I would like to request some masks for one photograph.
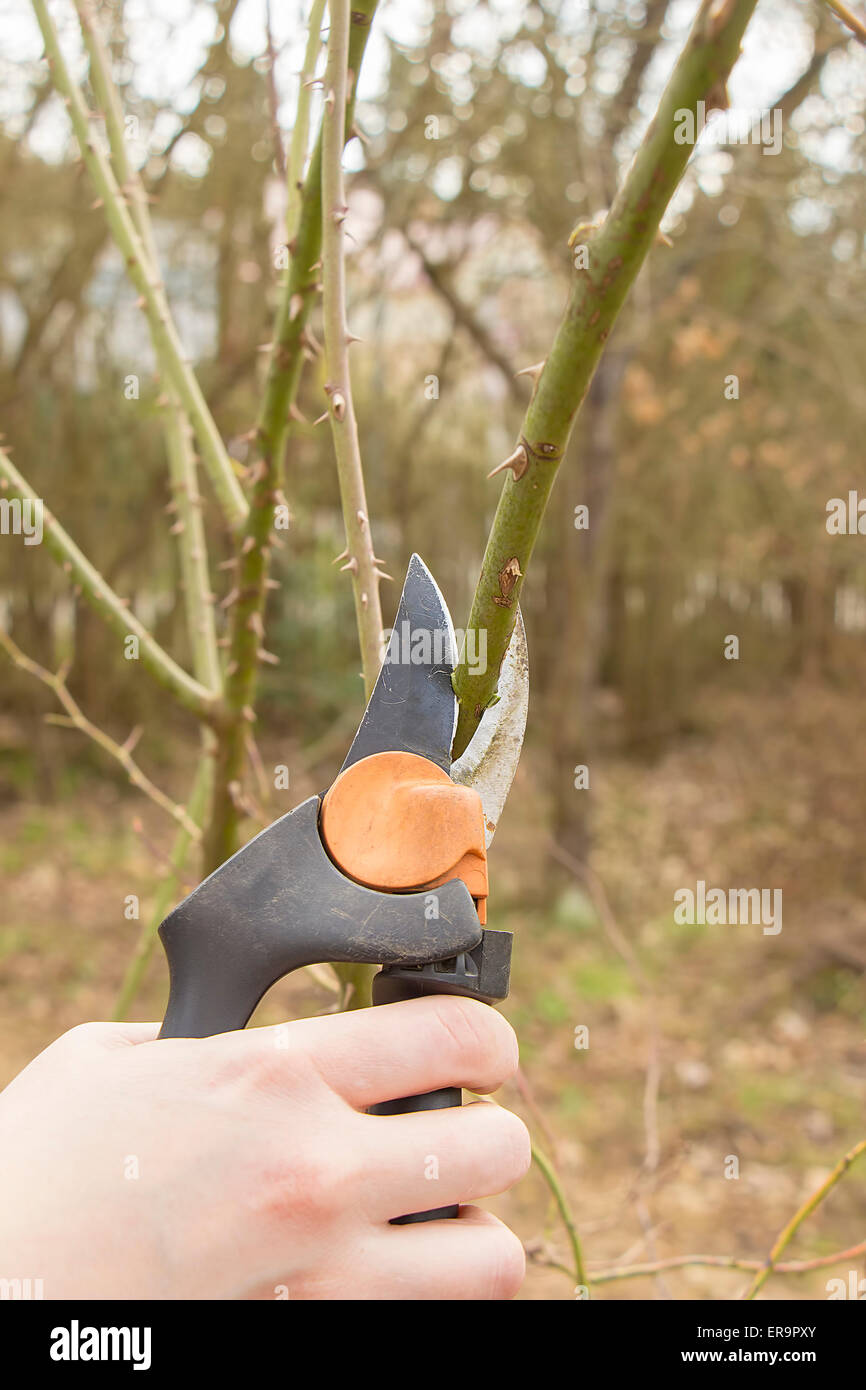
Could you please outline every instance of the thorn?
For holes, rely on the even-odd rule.
[[[298,292],[291,296],[289,310],[289,318],[292,322],[299,316],[303,309],[304,302],[303,295]]]
[[[367,518],[365,514],[361,509],[356,512],[356,518],[361,529],[364,530],[367,525]]]
[[[515,373],[515,377],[528,376],[532,378],[534,382],[537,382],[546,364],[546,359],[522,369]]]
[[[132,729],[122,747],[124,751],[131,754],[137,745],[143,731],[143,726],[139,725]]]
[[[671,238],[666,234],[659,230],[656,234],[655,241],[655,245],[662,245],[671,248],[674,244]]]
[[[169,534],[174,535],[182,535],[186,530],[185,522],[181,519],[176,522],[169,530]]]
[[[253,611],[249,616],[247,620],[246,626],[248,630],[254,632],[261,640],[264,634],[261,614],[257,611]]]
[[[289,418],[297,422],[305,425],[309,423],[308,419],[303,414],[295,402],[292,403],[289,409]]]
[[[137,298],[135,305],[136,308],[141,309],[145,308],[147,302],[146,297],[142,295]]]
[[[333,113],[335,102],[335,95],[333,89],[329,89],[325,97],[325,106],[329,114]]]
[[[244,541],[241,548],[241,555],[247,555],[255,546],[256,542],[254,536],[247,536]]]
[[[332,564],[336,564],[343,560],[347,559],[349,552],[347,547],[332,561]]]
[[[345,205],[341,205],[336,207],[335,207],[331,215],[333,221],[336,226],[340,226],[345,222],[349,208]]]
[[[280,665],[280,658],[274,654],[267,651],[263,648],[259,648],[257,654],[258,660],[266,664],[275,665]]]
[[[330,412],[326,411],[316,419],[313,423],[314,427],[322,423],[329,418],[329,413]]]
[[[240,595],[240,591],[236,586],[226,595],[220,603],[220,608],[224,610],[228,609],[236,603]]]
[[[309,326],[306,326],[301,336],[301,340],[302,344],[308,347],[317,355],[321,355],[322,350],[321,346]]]
[[[504,470],[511,470],[515,481],[521,479],[528,467],[528,458],[525,446],[521,443],[517,447],[512,455],[489,472],[487,476],[489,480]]]
[[[355,343],[360,343],[364,341],[363,339],[347,330],[345,334],[345,342],[348,347]]]
[[[321,268],[323,263],[321,259],[319,259],[308,268],[308,273],[312,274],[316,271]]]
[[[90,210],[95,210],[100,208],[104,206],[104,200],[101,198],[97,198],[90,206]]]
[[[238,671],[238,662],[234,660],[227,665],[225,673],[226,677],[230,678]]]
[[[282,587],[279,581],[275,579],[269,578],[265,580],[265,590],[278,590]]]
[[[374,568],[374,573],[379,579],[384,581],[393,582],[393,577],[378,568]]]
[[[220,570],[228,570],[237,567],[238,561],[236,557],[233,557],[220,563],[216,566]]]
[[[231,643],[231,638],[225,637],[217,640],[216,646],[221,649],[226,649],[230,647]]]
[[[356,558],[352,555],[347,562],[341,566],[341,572],[348,571],[354,574],[358,574],[358,563]]]
[[[365,591],[361,593],[360,598],[361,606],[366,609],[368,605],[368,596]]]
[[[267,342],[269,343],[262,344],[257,347],[255,351],[262,353],[271,352],[274,347],[274,342]]]
[[[249,706],[245,706],[242,713],[245,720],[251,724],[256,722],[256,715],[253,709]]]

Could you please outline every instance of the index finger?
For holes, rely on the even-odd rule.
[[[477,1000],[454,996],[439,995],[315,1019],[301,1020],[291,1026],[295,1042],[308,1052],[329,1087],[358,1109],[383,1101],[449,1086],[463,1086],[481,1094],[495,1090],[515,1072],[518,1064],[517,1039],[509,1023],[491,1007]]]

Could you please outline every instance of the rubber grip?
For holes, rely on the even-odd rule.
[[[386,1116],[444,1109],[462,1106],[462,1090],[458,1087],[446,1087],[425,1093],[379,1103],[369,1108],[369,1114]],[[396,981],[382,974],[375,976],[373,986],[373,1004],[377,1005],[402,1001],[408,999],[422,997],[432,992],[428,981],[415,987],[404,980]],[[413,1224],[435,1220],[457,1218],[459,1214],[459,1205],[450,1205],[392,1218],[390,1224]]]

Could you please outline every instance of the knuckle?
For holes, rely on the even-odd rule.
[[[267,1224],[290,1225],[293,1230],[311,1228],[320,1231],[338,1221],[352,1204],[356,1183],[351,1161],[311,1149],[304,1152],[296,1151],[288,1159],[285,1154],[275,1156],[271,1162],[262,1166],[253,1178],[251,1196],[248,1204]]]
[[[437,1016],[439,1024],[449,1043],[459,1058],[462,1065],[486,1071],[490,1065],[494,1063],[497,1052],[497,1025],[490,1022],[496,1016],[493,1010],[479,1001],[456,996],[442,996],[437,1001]]]
[[[217,1063],[216,1074],[221,1083],[229,1086],[237,1085],[247,1093],[251,1092],[261,1097],[277,1097],[283,1101],[290,1095],[307,1093],[316,1083],[317,1073],[311,1058],[299,1047],[282,1043],[280,1034],[262,1028],[262,1037],[252,1040],[248,1034],[223,1049]]]

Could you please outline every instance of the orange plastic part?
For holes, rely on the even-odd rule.
[[[363,885],[383,891],[409,891],[435,887],[455,878],[462,878],[476,902],[481,924],[485,924],[488,881],[483,807],[477,791],[454,784],[446,772],[422,756],[403,752],[382,752],[357,761],[340,774],[324,797],[321,815],[322,838],[332,859],[346,874]]]

